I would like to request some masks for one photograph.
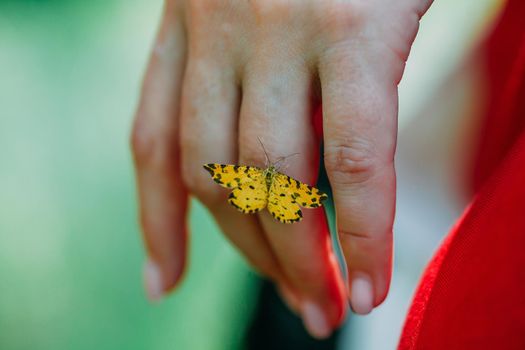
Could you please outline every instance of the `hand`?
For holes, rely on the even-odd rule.
[[[397,127],[397,86],[421,17],[430,4],[431,0],[359,0],[351,1],[305,0],[219,0],[169,1],[165,3],[162,21],[146,74],[132,137],[132,143],[137,172],[143,232],[150,259],[146,265],[146,288],[151,298],[158,298],[175,286],[184,269],[187,231],[186,220],[188,195],[194,195],[207,206],[225,234],[260,273],[273,279],[290,305],[300,314],[312,336],[326,337],[343,321],[348,297],[354,312],[367,314],[386,297],[390,282],[392,254],[392,229],[395,205],[395,184],[394,157]],[[323,210],[303,210],[304,218],[299,224],[278,224],[265,210],[256,215],[242,215],[226,202],[228,192],[214,183],[201,165],[211,162],[263,166],[265,157],[257,138],[263,140],[270,155],[275,158],[297,152],[301,154],[289,162],[288,175],[314,186],[318,172],[320,140],[313,127],[312,114],[322,99],[323,110],[324,165],[328,173],[336,207],[337,228],[349,273],[349,282],[346,287],[332,249]]]

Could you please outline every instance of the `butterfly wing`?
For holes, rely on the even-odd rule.
[[[211,174],[214,181],[224,187],[233,189],[228,198],[228,202],[240,211],[249,214],[259,211],[265,208],[267,204],[268,194],[265,180],[262,169],[256,167],[231,165],[211,164],[207,164],[203,167]]]
[[[288,184],[288,187],[286,187],[291,195],[300,206],[307,208],[316,208],[322,206],[322,201],[326,200],[329,197],[316,188],[309,185],[305,184],[286,175],[278,173],[276,176],[280,182]]]
[[[274,174],[272,183],[269,192],[266,185],[266,180],[262,169],[257,167],[217,164],[205,164],[204,167],[211,175],[214,181],[220,185],[227,188],[233,189],[228,199],[229,203],[244,213],[254,213],[261,210],[267,206],[269,211],[274,218],[284,223],[291,223],[300,221],[302,218],[301,206],[308,208],[320,207],[323,200],[327,198],[326,194],[311,186],[302,183],[286,175],[279,173]]]
[[[292,223],[300,221],[302,218],[302,213],[299,206],[291,196],[284,193],[279,189],[271,189],[268,200],[268,210],[274,218],[282,223]]]
[[[210,174],[215,182],[223,187],[230,188],[236,188],[242,184],[255,180],[257,177],[262,175],[262,170],[256,167],[248,166],[229,165],[221,164],[209,163],[211,164],[205,164],[204,167]]]
[[[260,176],[253,177],[251,181],[241,184],[234,189],[230,194],[228,199],[229,203],[242,212],[248,214],[254,213],[263,209],[267,206],[268,193],[264,177],[261,172]]]
[[[308,208],[315,208],[321,206],[321,202],[327,198],[327,195],[323,193],[316,188],[302,183],[286,175],[280,173],[276,173],[273,180],[268,199],[268,209],[273,217],[283,223],[292,223],[300,221],[302,218],[301,206]]]
[[[287,176],[279,173],[275,173],[268,198],[268,210],[275,219],[283,223],[292,223],[300,221],[302,218],[302,213],[299,206],[296,201],[291,190],[290,184],[287,180]]]

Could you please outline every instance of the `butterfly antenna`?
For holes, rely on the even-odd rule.
[[[295,153],[293,153],[284,157],[283,156],[283,160],[284,160],[290,157],[295,156],[301,154],[297,152]]]
[[[267,168],[270,164],[270,161],[269,156],[266,150],[264,145],[259,137],[257,137],[258,140],[262,147],[263,151],[265,155],[266,161],[266,166]]]
[[[281,157],[280,157],[276,163],[276,167],[278,168],[282,162],[288,158],[289,158],[293,156],[301,154],[299,153],[294,153],[289,155]]]

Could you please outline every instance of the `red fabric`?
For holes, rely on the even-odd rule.
[[[487,72],[490,91],[488,104],[472,178],[476,194],[470,206],[447,237],[425,271],[408,314],[398,349],[525,349],[525,24],[525,0],[510,0],[498,24],[486,43]]]
[[[445,241],[428,267],[417,292],[405,324],[399,349],[525,349],[525,137],[524,133],[495,176],[491,178]]]
[[[485,58],[487,73],[488,94],[489,98],[479,145],[474,164],[472,176],[474,191],[479,190],[485,181],[510,149],[525,126],[525,118],[521,112],[525,111],[525,100],[523,93],[525,85],[525,1],[521,0],[509,1],[500,20],[485,44]]]

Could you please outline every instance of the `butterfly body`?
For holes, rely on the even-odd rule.
[[[276,171],[275,167],[272,165],[270,166],[264,170],[264,176],[266,184],[268,190],[270,190]]]
[[[301,206],[307,208],[314,208],[322,206],[321,202],[327,198],[325,194],[314,188],[279,172],[277,168],[272,164],[263,169],[258,167],[218,164],[211,163],[203,166],[209,172],[216,183],[232,190],[228,198],[229,203],[243,213],[251,214],[266,208],[275,219],[283,223],[292,223],[300,221],[302,217]]]

